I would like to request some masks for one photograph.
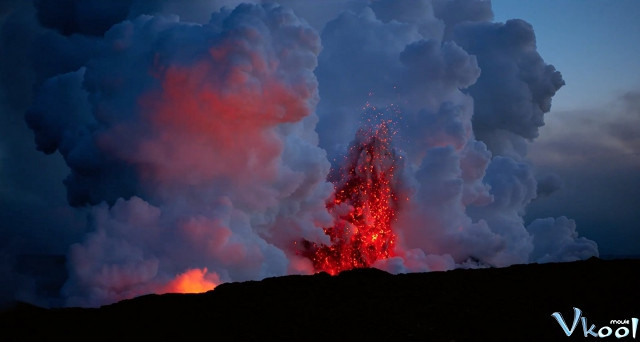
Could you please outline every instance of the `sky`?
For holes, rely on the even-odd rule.
[[[640,62],[637,57],[640,53],[640,47],[632,43],[640,38],[640,27],[635,19],[640,7],[637,1],[629,0],[604,1],[596,0],[574,1],[517,1],[493,0],[492,4],[496,21],[503,21],[513,18],[521,18],[532,24],[535,30],[540,54],[550,63],[563,73],[567,85],[553,98],[553,112],[610,105],[611,100],[640,87],[640,75],[632,71],[640,69]],[[549,115],[549,121],[555,116]]]
[[[377,0],[275,1],[198,0],[193,2],[132,0],[120,1],[1,1],[0,7],[0,303],[17,299],[45,306],[97,306],[143,294],[209,289],[220,283],[319,271],[318,253],[335,244],[323,227],[377,227],[376,199],[364,192],[335,201],[334,187],[350,188],[349,179],[384,178],[394,213],[394,238],[379,246],[387,257],[366,261],[367,265],[398,273],[579,260],[594,256],[619,257],[640,255],[640,98],[638,1]],[[383,121],[392,131],[390,150],[371,143],[372,134]],[[345,165],[354,165],[362,178],[349,178],[338,172]],[[372,158],[363,146],[378,146]]]

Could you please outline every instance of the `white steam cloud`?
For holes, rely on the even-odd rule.
[[[527,206],[541,191],[525,148],[536,136],[555,93],[564,83],[560,74],[537,54],[532,26],[521,20],[493,24],[490,2],[478,0],[362,1],[329,1],[326,8],[315,2],[286,1],[245,4],[235,1],[156,2],[131,0],[122,2],[68,1],[77,8],[72,19],[61,15],[51,1],[35,1],[41,38],[32,43],[51,53],[49,60],[35,56],[37,92],[26,116],[39,150],[48,153],[60,152],[70,172],[65,182],[69,204],[88,210],[88,231],[68,252],[69,277],[62,291],[69,305],[96,306],[147,293],[171,291],[184,275],[203,286],[289,274],[314,272],[309,260],[296,254],[298,241],[329,243],[322,229],[333,224],[325,205],[334,188],[327,180],[332,161],[336,168],[362,122],[363,107],[394,119],[398,134],[393,143],[404,157],[401,177],[406,198],[394,227],[399,239],[395,258],[379,261],[375,266],[395,272],[442,270],[458,267],[503,266],[519,263],[580,260],[598,254],[596,243],[577,235],[575,223],[567,218],[542,218],[525,227],[524,216]]]

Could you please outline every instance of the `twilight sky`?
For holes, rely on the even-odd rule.
[[[40,304],[95,306],[142,294],[177,291],[189,280],[203,290],[220,283],[315,271],[311,262],[299,249],[302,241],[330,244],[322,228],[339,224],[349,205],[326,209],[334,187],[327,179],[330,169],[340,167],[352,144],[364,140],[357,130],[379,120],[393,120],[395,156],[382,163],[398,171],[392,189],[407,201],[398,206],[397,247],[393,257],[372,264],[394,273],[585,259],[594,255],[619,257],[640,254],[640,66],[639,1],[379,0],[272,1],[200,0],[186,3],[177,0],[77,1],[0,1],[0,302],[16,298]]]
[[[503,21],[513,18],[521,18],[532,24],[536,33],[538,50],[543,57],[561,71],[567,84],[554,98],[552,112],[606,106],[614,99],[625,93],[640,88],[640,74],[634,71],[640,70],[640,46],[631,42],[640,40],[640,26],[635,17],[640,11],[640,2],[632,0],[618,0],[614,1],[588,0],[550,1],[552,0],[526,1],[493,0],[492,4],[496,21]],[[548,115],[548,124],[552,122],[554,115]]]

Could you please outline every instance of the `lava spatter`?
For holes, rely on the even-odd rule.
[[[324,271],[330,274],[336,274],[344,270],[361,267],[368,267],[378,260],[393,256],[396,237],[392,227],[397,215],[398,207],[397,180],[395,178],[400,158],[393,149],[391,143],[392,134],[387,121],[372,128],[360,129],[350,148],[344,165],[339,171],[334,183],[336,187],[334,198],[327,203],[327,208],[337,218],[334,226],[323,229],[330,238],[331,244],[327,245],[304,242],[305,250],[303,254],[311,260],[316,271]]]

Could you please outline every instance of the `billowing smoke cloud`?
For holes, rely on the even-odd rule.
[[[65,181],[71,205],[96,205],[91,211],[93,230],[82,243],[71,247],[70,254],[71,275],[65,291],[74,304],[93,305],[156,291],[180,274],[194,268],[204,269],[222,281],[251,279],[286,274],[306,265],[294,262],[293,237],[319,241],[325,238],[320,226],[332,224],[324,204],[333,187],[325,180],[330,166],[323,151],[317,146],[313,111],[318,100],[316,79],[313,74],[320,45],[318,34],[282,7],[245,5],[216,13],[206,26],[180,22],[177,17],[143,16],[114,25],[106,32],[93,57],[79,70],[50,78],[41,85],[33,107],[27,112],[27,121],[35,132],[38,148],[47,153],[59,150],[72,171]]]
[[[470,53],[478,56],[483,75],[474,86],[469,89],[475,101],[475,108],[473,122],[475,135],[488,145],[494,154],[513,156],[517,155],[526,156],[526,140],[532,140],[538,136],[538,128],[544,125],[544,114],[550,110],[552,97],[558,89],[564,85],[561,74],[551,65],[547,65],[536,51],[535,35],[532,26],[521,20],[511,20],[504,23],[481,23],[460,25],[454,32],[455,39]]]
[[[538,219],[531,223],[527,228],[531,233],[533,237],[534,249],[531,254],[531,258],[540,262],[561,261],[574,261],[588,258],[593,256],[593,251],[597,249],[595,242],[582,237],[578,237],[575,221],[562,217],[554,218]]]
[[[329,244],[323,229],[334,223],[326,207],[334,188],[327,180],[332,165],[336,170],[360,126],[373,117],[393,120],[397,134],[392,141],[403,161],[399,182],[404,200],[394,226],[398,239],[394,257],[376,262],[375,266],[395,272],[421,271],[520,263],[576,260],[598,254],[596,243],[578,236],[574,222],[563,217],[537,220],[525,227],[523,218],[528,204],[539,194],[553,191],[557,179],[548,178],[540,189],[525,150],[535,137],[556,91],[564,84],[561,75],[537,54],[532,27],[521,20],[493,24],[490,2],[473,0],[398,1],[394,0],[332,2],[320,12],[317,4],[290,1],[241,4],[237,1],[158,2],[154,1],[65,1],[64,16],[52,1],[35,1],[38,23],[33,24],[33,46],[47,52],[47,57],[34,52],[31,73],[37,88],[25,117],[40,151],[62,156],[70,172],[64,181],[69,204],[88,214],[87,232],[67,249],[69,277],[62,291],[69,305],[95,306],[151,292],[203,291],[223,282],[314,271],[310,260],[298,254],[300,240]]]
[[[551,65],[546,65],[535,49],[535,37],[530,25],[518,20],[501,23],[488,22],[492,17],[489,3],[481,1],[411,2],[379,1],[359,13],[345,13],[326,25],[322,34],[323,48],[317,72],[322,100],[318,109],[320,120],[318,127],[321,144],[336,160],[360,123],[357,114],[365,101],[383,110],[390,105],[401,114],[398,145],[407,154],[406,183],[410,185],[410,200],[400,216],[396,231],[400,236],[400,260],[387,261],[391,270],[449,269],[455,264],[479,263],[499,266],[543,260],[534,250],[534,245],[543,244],[526,229],[523,218],[526,207],[537,195],[536,175],[526,157],[526,144],[537,136],[537,130],[543,123],[543,115],[550,110],[551,97],[564,84],[561,76]],[[585,255],[597,255],[596,245],[587,245]],[[334,127],[338,120],[344,124]]]

